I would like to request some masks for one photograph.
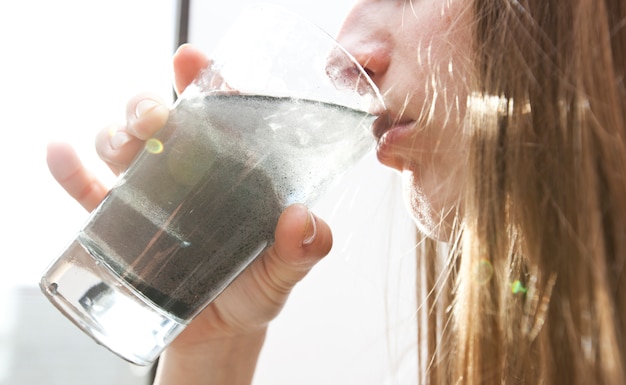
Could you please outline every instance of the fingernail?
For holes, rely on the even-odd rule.
[[[119,130],[118,130],[109,138],[110,146],[113,150],[118,150],[131,140],[130,134],[129,136],[125,131]]]
[[[135,117],[138,118],[142,117],[144,115],[160,105],[159,103],[151,99],[144,99],[137,104],[135,110]]]
[[[309,245],[313,243],[317,234],[317,230],[316,219],[313,213],[308,209],[308,216],[304,232],[305,237],[303,241],[302,240],[302,245],[305,246]]]

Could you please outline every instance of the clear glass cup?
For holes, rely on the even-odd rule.
[[[275,6],[261,5],[249,9],[240,16],[211,56],[211,63],[182,94],[172,109],[167,125],[146,142],[145,148],[90,217],[76,237],[44,273],[40,283],[42,291],[62,313],[96,341],[128,361],[141,365],[152,363],[168,344],[264,250],[271,244],[278,217],[284,208],[294,203],[312,204],[338,177],[375,146],[371,124],[385,108],[380,94],[363,69],[333,38],[314,25],[291,13]]]

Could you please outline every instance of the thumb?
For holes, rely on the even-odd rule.
[[[332,246],[332,236],[329,226],[323,221],[316,217],[303,205],[292,205],[283,211],[278,221],[275,234],[275,242],[246,269],[217,299],[210,309],[218,313],[220,326],[229,333],[240,333],[264,326],[280,312],[291,290],[311,269],[316,263],[329,253]]]
[[[271,288],[276,291],[275,295],[288,293],[296,283],[300,281],[318,261],[330,252],[333,242],[331,230],[325,222],[317,217],[304,205],[297,204],[289,207],[280,215],[275,234],[275,243],[261,260],[263,267],[264,273],[272,283]]]
[[[257,259],[244,271],[242,279],[237,279],[232,286],[227,289],[234,293],[240,291],[240,298],[247,298],[250,319],[239,319],[240,323],[247,324],[252,324],[261,320],[269,321],[279,313],[293,287],[312,269],[315,264],[328,254],[332,246],[332,234],[328,225],[309,211],[306,206],[297,204],[291,206],[284,210],[280,217],[276,228],[274,244]]]

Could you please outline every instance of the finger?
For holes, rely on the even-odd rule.
[[[304,205],[294,205],[289,207],[282,213],[277,226],[274,245],[253,262],[226,290],[216,301],[219,305],[219,314],[211,319],[215,322],[211,327],[225,334],[236,334],[260,327],[275,317],[281,309],[293,287],[329,252],[332,246],[332,235],[327,223],[314,216]],[[237,301],[229,301],[224,298],[237,298]],[[216,311],[214,306],[208,311]],[[248,311],[241,312],[242,308]]]
[[[317,217],[305,206],[301,204],[296,204],[287,208],[281,215],[278,222],[275,235],[275,242],[271,250],[271,256],[284,263],[293,267],[302,267],[305,271],[309,269],[323,257],[329,253],[333,242],[332,233],[327,223]]]
[[[270,248],[259,264],[262,268],[258,273],[257,279],[264,280],[267,288],[275,292],[266,294],[270,296],[289,293],[295,284],[301,280],[311,269],[315,264],[330,252],[333,242],[331,230],[325,222],[317,217],[303,205],[296,204],[289,207],[282,213],[276,229],[274,245]]]
[[[107,187],[103,184],[90,172],[85,168],[72,147],[65,143],[49,143],[47,151],[47,163],[50,171],[55,179],[68,193],[71,196],[87,210],[92,211],[102,200],[108,192]]]
[[[115,125],[107,127],[100,131],[96,138],[96,150],[101,159],[106,162],[109,167],[116,175],[125,170],[144,146],[144,141],[155,134],[158,130],[164,126],[169,115],[169,111],[163,100],[157,95],[149,93],[143,93],[135,96],[127,103],[127,126]]]
[[[179,47],[175,53],[173,58],[173,62],[175,78],[175,91],[179,94],[190,84],[203,68],[207,67],[210,61],[200,50],[189,44],[184,44]]]
[[[158,95],[151,93],[140,93],[129,100],[126,107],[126,113],[127,125],[126,130],[130,135],[143,141],[153,136],[158,130],[164,126],[169,114],[169,109],[164,100]]]
[[[246,273],[251,276],[256,287],[252,292],[263,297],[257,301],[266,300],[274,304],[279,304],[285,301],[292,288],[329,252],[332,246],[332,234],[328,225],[309,211],[306,206],[297,204],[287,208],[280,217],[277,225],[274,244],[259,258],[252,264]]]

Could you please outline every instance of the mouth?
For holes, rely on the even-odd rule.
[[[411,148],[414,141],[414,126],[416,121],[406,117],[402,118],[397,115],[386,113],[379,116],[379,118],[374,122],[372,131],[377,141],[376,153],[379,161],[385,165],[401,171],[406,160],[407,149]]]
[[[396,117],[392,114],[387,112],[380,115],[378,119],[374,122],[373,127],[373,134],[380,143],[381,138],[387,133],[396,129],[406,128],[414,123],[414,121],[410,119],[401,119],[398,117]]]

